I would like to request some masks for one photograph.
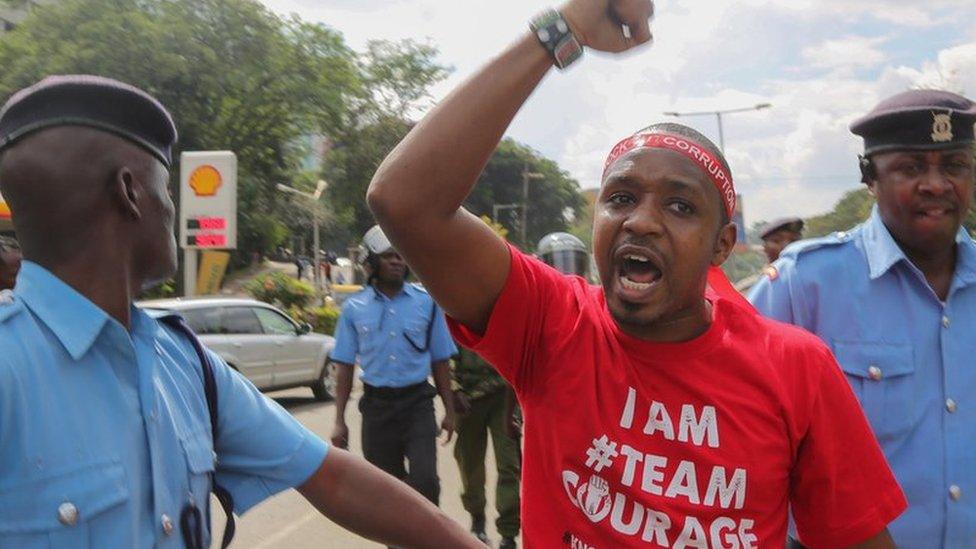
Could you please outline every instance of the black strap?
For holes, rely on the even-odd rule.
[[[218,432],[218,396],[214,374],[213,366],[200,341],[187,325],[181,316],[173,314],[161,317],[159,320],[186,337],[190,342],[197,354],[201,364],[204,383],[204,388],[211,424],[212,440],[215,448]],[[225,549],[229,546],[234,536],[236,527],[235,523],[233,498],[228,491],[217,483],[215,472],[211,476],[211,487],[226,515],[227,521],[223,536],[221,547]],[[188,548],[195,549],[193,536],[189,536],[184,525],[184,540]]]
[[[437,316],[436,316],[438,309],[437,303],[432,298],[431,317],[427,328],[425,345],[423,347],[419,346],[404,332],[404,336],[410,345],[419,353],[423,353],[428,351],[430,347],[432,332]]]

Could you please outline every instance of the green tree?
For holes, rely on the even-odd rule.
[[[567,231],[572,221],[581,216],[586,201],[580,193],[579,184],[553,161],[545,158],[527,146],[508,138],[501,142],[485,167],[474,190],[465,202],[465,207],[478,216],[493,216],[494,205],[515,205],[519,207],[502,210],[497,220],[508,232],[510,241],[524,250],[534,251],[536,243],[546,234],[556,231]],[[521,207],[523,203],[523,173],[526,169],[529,173],[541,174],[541,178],[530,180],[528,186],[528,223],[525,242],[521,238]]]
[[[339,163],[331,170],[333,187],[322,200],[326,204],[352,182],[363,190],[380,160],[405,133],[403,114],[420,106],[430,85],[447,73],[433,61],[436,51],[430,46],[408,42],[372,42],[361,55],[348,48],[339,32],[326,26],[274,15],[255,0],[64,0],[55,4],[36,6],[20,26],[0,38],[0,100],[47,75],[73,73],[98,74],[133,83],[155,95],[172,111],[180,132],[180,150],[233,150],[239,159],[239,259],[248,257],[252,251],[266,252],[285,240],[290,232],[308,230],[307,214],[295,211],[292,200],[275,190],[276,183],[287,183],[309,191],[321,174],[303,172],[302,163],[308,152],[302,136],[325,135],[335,141]],[[369,225],[361,195],[357,205],[339,202],[333,226]],[[174,184],[179,174],[178,164],[172,171]]]
[[[869,217],[874,200],[865,186],[845,193],[830,212],[820,215],[807,218],[805,222],[804,237],[809,238],[827,235],[836,231],[845,231],[864,221]]]

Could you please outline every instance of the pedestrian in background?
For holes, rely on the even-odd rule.
[[[355,364],[360,364],[364,393],[358,404],[362,417],[362,449],[367,460],[410,485],[435,505],[439,503],[440,483],[437,473],[436,441],[438,434],[433,397],[440,394],[446,413],[440,427],[450,442],[456,427],[449,359],[457,352],[441,310],[425,290],[407,281],[408,267],[377,225],[364,234],[361,258],[369,278],[364,289],[346,299],[337,324],[335,347],[330,357],[336,365],[336,418],[331,441],[338,447],[347,448],[349,432],[345,419],[346,407],[351,393]],[[433,375],[435,387],[427,381]]]
[[[520,433],[515,396],[509,386],[493,367],[472,351],[462,348],[454,362],[453,373],[457,388],[454,394],[458,420],[454,455],[458,464],[462,487],[461,499],[464,507],[471,517],[471,531],[484,543],[490,542],[486,533],[486,454],[488,439],[490,435],[497,473],[495,507],[498,513],[495,527],[502,538],[498,549],[514,549],[520,528],[519,497],[521,464]]]
[[[0,290],[9,290],[14,288],[16,282],[16,278],[21,266],[22,258],[22,254],[21,249],[17,241],[11,237],[0,237]]]
[[[24,260],[14,292],[0,303],[0,547],[201,548],[210,547],[210,493],[216,493],[228,517],[223,546],[233,537],[234,513],[242,513],[276,493],[293,486],[331,520],[373,540],[411,547],[475,547],[470,534],[400,482],[351,454],[328,446],[212,352],[204,350],[177,316],[154,318],[132,304],[139,292],[171,277],[176,272],[175,212],[168,185],[177,130],[168,111],[149,94],[121,82],[92,76],[51,77],[14,95],[0,112],[0,185],[11,209]]]
[[[806,328],[830,345],[860,403],[911,506],[888,527],[897,545],[910,548],[973,547],[976,542],[976,340],[976,245],[962,224],[970,210],[974,186],[974,129],[976,104],[964,97],[944,91],[911,90],[886,99],[852,125],[850,131],[863,138],[864,151],[860,161],[863,181],[877,201],[868,220],[852,230],[801,242],[788,248],[749,296],[758,310],[767,316]]]
[[[763,243],[763,249],[770,264],[776,261],[785,247],[792,243],[802,239],[802,232],[804,225],[803,220],[797,217],[788,217],[774,220],[766,226],[760,236]]]

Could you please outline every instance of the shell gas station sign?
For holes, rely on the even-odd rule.
[[[180,215],[180,246],[185,249],[237,249],[237,156],[231,151],[206,151],[202,152],[182,152],[181,157]]]
[[[7,204],[0,194],[0,231],[9,231],[13,229],[12,225],[11,212]]]

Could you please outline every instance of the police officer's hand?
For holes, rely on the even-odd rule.
[[[445,415],[441,423],[441,429],[440,433],[442,434],[446,433],[446,439],[444,442],[445,445],[450,443],[456,430],[457,418],[456,414],[452,411],[448,411]]]
[[[649,22],[654,8],[652,0],[570,0],[559,10],[572,29],[574,35],[583,46],[606,52],[622,52],[651,40]],[[622,28],[623,24],[627,26],[630,37],[626,36]]]
[[[331,437],[331,442],[334,447],[344,449],[348,449],[348,436],[349,432],[348,427],[345,422],[337,421],[335,424]]]
[[[464,416],[470,411],[471,407],[470,400],[466,394],[459,390],[453,391],[453,403],[455,412],[460,416]]]

